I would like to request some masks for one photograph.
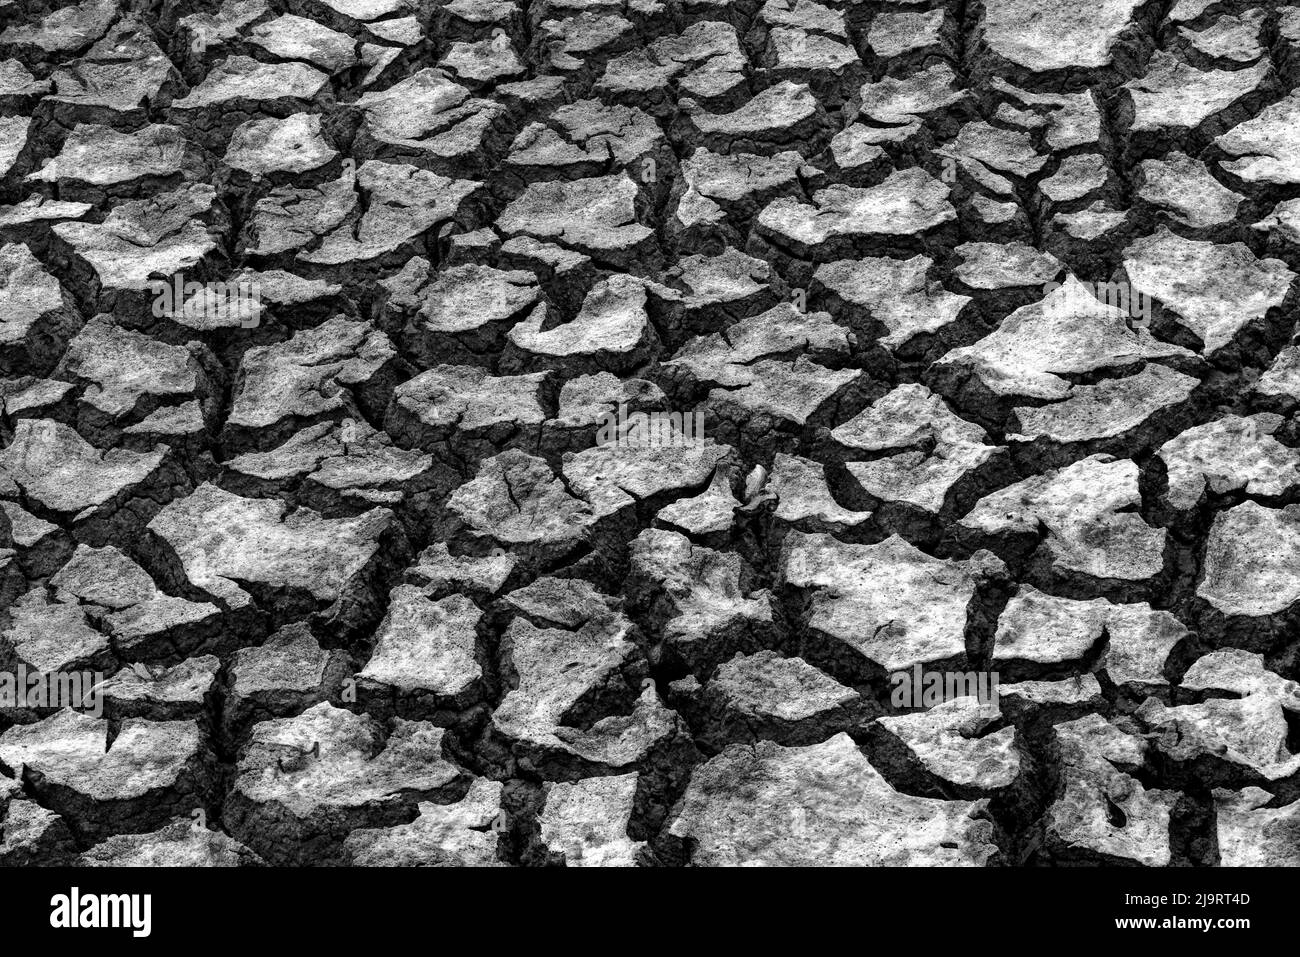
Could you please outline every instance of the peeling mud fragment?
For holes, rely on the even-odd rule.
[[[0,46],[27,50],[40,58],[37,50],[46,55],[75,53],[85,48],[104,35],[118,17],[120,5],[112,0],[83,0],[83,2],[55,10],[37,23],[24,25],[15,24],[7,27],[0,35]]]
[[[383,22],[398,15],[412,13],[418,6],[413,0],[316,0],[328,13],[333,12],[342,22],[363,23],[371,27],[379,25],[373,21]]]
[[[936,152],[941,155],[953,158],[976,182],[995,193],[1011,198],[1015,196],[1015,183],[1006,176],[1023,180],[1040,171],[1047,163],[1048,157],[1037,153],[1030,134],[996,127],[980,119],[964,125],[954,141]],[[1047,191],[1045,179],[1039,186]]]
[[[384,423],[386,431],[402,445],[445,454],[449,452],[470,459],[490,456],[495,449],[512,446],[535,451],[540,442],[541,427],[547,416],[543,402],[550,377],[546,372],[515,376],[492,376],[478,366],[439,365],[402,384],[394,392]]]
[[[340,72],[356,64],[355,41],[350,37],[315,21],[289,14],[257,24],[249,33],[248,43],[265,51],[277,60],[299,60],[304,61],[332,75]]]
[[[1268,235],[1272,245],[1284,249],[1293,246],[1300,246],[1300,199],[1279,202],[1270,215],[1253,224],[1252,228]]]
[[[1016,744],[1015,726],[996,727],[1000,722],[996,700],[986,703],[973,696],[951,698],[921,713],[879,717],[876,721],[895,742],[895,748],[902,748],[930,774],[962,794],[988,794],[1009,789],[1016,785],[1022,771],[1022,756]]]
[[[426,508],[429,497],[452,481],[447,469],[435,463],[433,456],[396,447],[385,433],[377,432],[363,420],[346,419],[339,423],[325,422],[303,429],[278,447],[262,453],[248,452],[227,462],[222,484],[232,491],[288,497],[330,516],[382,506],[402,512],[407,508],[417,511]]]
[[[173,101],[168,114],[170,120],[190,130],[209,148],[214,150],[226,142],[235,128],[250,118],[265,115],[282,117],[329,104],[331,99],[327,75],[311,66],[298,62],[263,63],[246,56],[237,55],[229,57],[217,64],[187,96]]]
[[[15,425],[13,441],[0,454],[0,467],[11,489],[20,490],[25,501],[72,523],[79,534],[97,537],[111,528],[125,529],[148,518],[163,501],[188,490],[188,482],[172,461],[166,446],[139,453],[120,448],[105,452],[92,446],[68,426],[46,419],[22,419]],[[12,490],[5,497],[18,497]]]
[[[212,356],[198,342],[183,346],[168,345],[116,324],[103,314],[90,320],[73,338],[53,375],[81,386],[81,422],[91,434],[100,433],[111,424],[139,419],[162,408],[189,400],[199,400],[210,422],[215,417],[218,389],[206,372],[217,365]]]
[[[406,573],[407,580],[420,586],[429,597],[434,599],[461,594],[485,598],[497,595],[501,592],[518,563],[515,557],[505,554],[492,554],[481,557],[452,555],[445,542],[436,542],[425,549]]]
[[[1230,692],[1238,697],[1212,697],[1200,703],[1168,707],[1152,697],[1136,713],[1151,730],[1153,745],[1171,761],[1191,766],[1199,780],[1233,787],[1291,779],[1300,769],[1300,755],[1292,754],[1288,742],[1288,716],[1300,711],[1300,691],[1295,683],[1264,669],[1263,656],[1226,648],[1204,656],[1192,665],[1183,679],[1183,687],[1195,691]]]
[[[1299,805],[1295,802],[1280,806],[1268,807],[1276,798],[1263,788],[1249,787],[1237,792],[1221,789],[1214,790],[1216,831],[1220,865],[1227,867],[1278,866],[1300,866],[1300,843],[1297,839]]]
[[[543,445],[549,451],[577,451],[594,445],[611,416],[616,418],[622,405],[629,414],[660,410],[667,404],[667,398],[659,387],[645,379],[631,378],[621,380],[606,371],[591,375],[582,375],[567,380],[559,390],[557,414],[543,423]]]
[[[669,748],[681,732],[678,717],[664,706],[651,683],[641,682],[649,669],[631,639],[632,623],[619,612],[602,608],[593,613],[578,604],[578,621],[558,622],[559,627],[539,627],[523,617],[516,617],[505,630],[500,647],[500,666],[512,686],[493,713],[492,731],[509,743],[511,754],[521,769],[569,779],[578,769],[626,770],[646,762],[653,752]],[[562,614],[571,613],[573,600],[560,595]],[[566,586],[581,589],[585,582]]]
[[[628,512],[639,502],[652,502],[671,495],[676,496],[704,486],[719,466],[734,459],[732,448],[707,442],[687,445],[658,445],[648,442],[640,444],[605,444],[576,453],[564,453],[562,469],[564,480],[571,492],[591,503],[599,519]]]
[[[1110,605],[1103,597],[1081,602],[1047,595],[1026,584],[1013,596],[999,618],[992,656],[994,663],[1005,666],[1015,663],[1049,666],[1080,661],[1101,643]]]
[[[530,184],[524,192],[507,206],[496,221],[497,229],[508,235],[523,235],[556,242],[616,267],[625,268],[640,260],[654,248],[654,231],[639,221],[633,201],[638,194],[637,185],[623,173],[609,176],[565,181],[549,181]]]
[[[661,509],[656,516],[656,521],[675,530],[685,532],[688,536],[707,545],[723,544],[729,537],[735,523],[735,511],[743,505],[733,494],[731,478],[727,470],[721,468],[714,470],[714,475],[707,488],[696,496],[681,499]]]
[[[100,223],[60,222],[53,227],[54,234],[69,247],[76,260],[85,264],[98,280],[102,297],[127,298],[141,313],[155,297],[153,285],[157,280],[167,281],[177,273],[200,267],[210,261],[221,247],[221,235],[226,224],[225,210],[218,203],[214,188],[205,184],[192,184],[176,190],[116,205]]]
[[[306,507],[292,511],[278,499],[245,499],[206,483],[189,496],[171,503],[153,518],[148,529],[175,552],[189,584],[209,594],[233,611],[262,603],[262,597],[275,598],[275,606],[264,610],[279,615],[297,612],[319,612],[325,621],[345,628],[357,625],[372,613],[372,582],[382,569],[398,558],[398,533],[392,511],[377,507],[355,518],[326,519]]]
[[[7,112],[29,113],[31,107],[43,96],[51,92],[51,83],[47,80],[38,80],[19,60],[11,58],[0,61],[0,106]]]
[[[768,156],[736,151],[720,154],[699,147],[682,164],[680,194],[674,214],[675,222],[685,229],[721,223],[726,216],[749,217],[755,214],[772,195],[798,192],[799,170],[805,160],[795,151],[787,150]]]
[[[717,416],[721,427],[719,438],[771,447],[775,429],[789,430],[807,425],[812,420],[831,420],[840,401],[860,386],[866,377],[856,370],[827,368],[813,359],[838,363],[849,353],[850,335],[825,313],[802,313],[787,303],[737,323],[722,333],[694,338],[663,366],[669,377],[697,389],[708,388],[706,422]]]
[[[869,460],[849,462],[846,469],[866,493],[881,502],[906,505],[937,515],[943,511],[957,486],[1002,454],[1006,454],[1004,448],[987,444],[984,429],[955,415],[944,402],[920,384],[901,385],[854,418],[831,431],[831,438],[854,454],[883,455]]]
[[[588,778],[572,783],[547,784],[545,794],[545,803],[539,818],[540,831],[539,839],[550,855],[559,857],[565,866],[618,867],[636,866],[645,844],[628,838],[627,829],[632,815],[638,780],[637,773]]]
[[[322,136],[321,116],[305,113],[295,113],[285,118],[267,118],[250,120],[235,129],[223,159],[227,166],[261,178],[278,173],[299,174],[318,169],[339,155]]]
[[[1108,66],[1113,62],[1113,47],[1129,27],[1143,0],[1103,0],[1083,6],[1067,0],[1051,0],[1043,4],[1031,0],[984,0],[981,40],[992,51],[1009,62],[1035,73],[1042,73],[1074,67],[1097,68]]]
[[[245,846],[222,832],[212,830],[191,819],[183,819],[146,834],[122,835],[114,836],[82,853],[77,862],[82,867],[238,867],[263,866],[262,860]]]
[[[886,59],[901,57],[918,51],[952,49],[946,38],[944,9],[937,9],[928,11],[882,12],[873,19],[867,35],[868,45],[877,56]]]
[[[0,841],[0,866],[50,866],[70,863],[76,852],[74,838],[63,818],[34,801],[21,796],[21,784],[4,778],[0,783],[0,810],[3,814],[4,829]],[[11,788],[12,794],[5,792]]]
[[[373,693],[376,698],[389,699],[397,709],[461,709],[472,703],[482,692],[484,673],[478,659],[478,632],[483,615],[470,600],[457,594],[434,601],[419,588],[403,585],[393,590],[385,616],[376,633],[374,651],[357,677],[360,691]]]
[[[743,88],[746,59],[741,50],[733,26],[717,21],[705,20],[690,25],[678,35],[660,37],[644,48],[630,51],[610,60],[594,88],[597,94],[610,96],[621,102],[633,102],[657,115],[671,107],[670,91],[674,83],[682,93],[702,101],[731,101]]]
[[[956,219],[957,214],[948,200],[949,188],[919,168],[894,172],[879,186],[862,188],[834,185],[813,193],[813,206],[784,198],[773,201],[757,216],[758,231],[794,251],[799,257],[825,261],[853,242],[895,236],[914,236]]]
[[[0,205],[0,240],[6,242],[25,243],[32,252],[44,255],[49,248],[53,225],[60,221],[84,219],[92,208],[92,204],[49,199],[38,193],[34,193],[21,201],[10,205]]]
[[[631,44],[631,36],[636,31],[630,21],[619,15],[602,15],[586,9],[574,16],[541,21],[540,28],[533,36],[542,36],[542,43],[548,55],[543,64],[555,71],[576,72],[590,70],[614,54],[622,52]]]
[[[9,624],[0,635],[0,656],[8,666],[22,664],[35,671],[45,674],[82,669],[107,669],[113,665],[114,651],[107,635],[95,627],[88,610],[71,604],[48,600],[41,588],[28,591],[8,608]]]
[[[1179,34],[1195,49],[1208,57],[1242,63],[1255,62],[1265,51],[1260,42],[1260,32],[1265,16],[1264,10],[1247,10],[1241,17],[1221,16],[1208,27],[1202,30],[1194,30],[1184,26],[1179,28]]]
[[[1280,509],[1267,508],[1251,500],[1216,514],[1207,540],[1202,576],[1196,591],[1216,612],[1248,630],[1238,633],[1238,641],[1246,639],[1252,626],[1263,626],[1270,617],[1287,612],[1300,598],[1300,581],[1294,573],[1295,562],[1300,559],[1300,505],[1290,505]]]
[[[89,838],[103,838],[112,834],[146,831],[205,804],[209,772],[200,727],[189,721],[159,722],[127,718],[109,744],[109,722],[65,709],[35,724],[14,726],[0,736],[0,760],[24,776],[44,806],[75,822],[77,832]]]
[[[451,73],[458,79],[473,86],[493,84],[511,78],[519,77],[525,73],[525,68],[512,47],[499,48],[495,40],[485,40],[474,43],[457,42],[452,44],[448,52],[438,64]]]
[[[526,369],[554,369],[567,377],[607,370],[625,372],[640,367],[657,349],[659,340],[649,315],[650,295],[645,282],[624,274],[614,274],[596,284],[588,293],[579,312],[571,321],[553,325],[547,323],[545,305],[540,305],[511,329],[507,337],[508,344],[501,361],[503,369],[510,371]]]
[[[844,533],[869,521],[873,514],[868,511],[857,511],[841,506],[830,490],[822,463],[783,453],[776,453],[768,487],[778,501],[773,516],[776,522],[806,532]]]
[[[8,523],[13,546],[19,550],[18,562],[25,576],[30,579],[38,579],[46,577],[63,563],[72,548],[70,536],[56,524],[38,518],[13,501],[0,501],[0,509]]]
[[[558,171],[600,172],[612,164],[624,167],[635,177],[653,171],[657,177],[659,165],[665,165],[665,176],[670,172],[673,159],[664,134],[656,122],[639,109],[620,105],[607,106],[594,99],[585,99],[559,107],[549,115],[550,126],[539,123],[528,124],[516,137],[505,160],[508,167],[530,180],[542,175],[548,178]]]
[[[20,378],[0,380],[0,394],[2,394],[5,413],[15,419],[25,417],[31,418],[40,417],[54,418],[66,414],[70,397],[76,390],[72,384],[52,379],[24,376]]]
[[[1135,693],[1157,692],[1168,686],[1167,671],[1174,654],[1189,635],[1187,627],[1169,611],[1155,610],[1145,603],[1114,605],[1107,610],[1107,648],[1100,662],[1112,682],[1120,686],[1130,686]]]
[[[451,799],[464,772],[442,755],[444,731],[425,722],[396,719],[386,728],[368,716],[357,715],[322,701],[299,716],[263,721],[254,726],[250,741],[241,749],[236,778],[223,815],[231,834],[273,864],[284,865],[341,859],[346,836],[360,825],[402,824],[420,802]]]
[[[53,92],[42,104],[59,123],[70,128],[74,123],[85,122],[137,127],[148,122],[154,109],[165,110],[184,89],[179,73],[154,40],[151,31],[129,16],[119,21],[82,57],[55,69],[51,78]]]
[[[134,133],[120,133],[107,126],[83,124],[76,127],[64,142],[61,151],[25,179],[56,185],[60,199],[96,201],[108,196],[151,194],[155,191],[179,184],[184,173],[190,179],[205,179],[207,174],[206,164],[188,143],[180,127],[165,125],[149,125]]]
[[[754,571],[739,555],[694,544],[684,536],[669,530],[647,529],[630,544],[631,562],[627,587],[630,602],[644,612],[662,638],[663,646],[658,653],[703,674],[736,652],[753,649],[762,638],[775,630],[775,610],[770,592],[758,587]]]
[[[937,361],[930,373],[941,391],[957,400],[959,404],[993,418],[1008,401],[1023,398],[1058,400],[1068,398],[1072,388],[1070,377],[1133,366],[1150,359],[1190,356],[1187,349],[1158,341],[1144,328],[1132,329],[1122,309],[1102,302],[1074,277],[1067,277],[1067,281],[1040,301],[1015,310],[992,333],[972,345],[954,349]]]
[[[1099,681],[1093,674],[1051,681],[1025,681],[1001,684],[998,690],[1000,707],[1007,713],[1014,716],[1033,715],[1045,712],[1055,714],[1064,708],[1074,713],[1096,710],[1104,706],[1104,699]]]
[[[355,174],[346,171],[340,177],[317,186],[300,188],[289,186],[278,187],[256,202],[241,236],[241,247],[250,256],[266,257],[275,256],[317,245],[323,237],[357,215],[358,197]]]
[[[1037,188],[1052,204],[1068,204],[1100,192],[1113,183],[1114,177],[1104,158],[1096,154],[1075,154],[1064,159],[1055,173],[1038,181]]]
[[[127,658],[168,658],[191,651],[217,630],[221,610],[215,604],[192,601],[165,593],[140,566],[113,546],[94,548],[81,544],[68,562],[48,581],[56,597],[63,602],[81,602],[105,632],[112,637],[115,653]]]
[[[81,322],[80,314],[64,293],[58,281],[46,271],[25,245],[16,243],[0,246],[0,368],[6,375],[21,371],[47,372],[54,364]]]
[[[1262,90],[1272,71],[1270,64],[1265,60],[1250,68],[1238,70],[1200,70],[1163,51],[1156,51],[1150,60],[1145,76],[1124,83],[1132,104],[1121,107],[1130,118],[1127,126],[1132,133],[1160,136],[1183,130],[1195,130],[1208,120],[1247,97]],[[1242,130],[1238,137],[1245,136],[1248,131]]]
[[[1195,334],[1207,355],[1231,343],[1247,324],[1262,317],[1285,300],[1297,274],[1279,259],[1258,259],[1242,242],[1225,245],[1184,239],[1163,227],[1158,233],[1135,242],[1124,251],[1124,270],[1135,292],[1152,297],[1174,313],[1174,321]]]
[[[605,264],[583,252],[535,239],[530,236],[515,236],[500,244],[499,264],[507,269],[532,271],[543,285],[552,304],[560,309],[565,316],[580,311],[584,297],[602,276],[601,270]],[[488,247],[495,247],[497,240],[494,234],[486,233]]]
[[[967,242],[954,249],[964,259],[953,271],[953,276],[972,289],[991,290],[1021,286],[1039,286],[1056,279],[1064,265],[1054,256],[1019,243],[1004,244],[980,242]]]
[[[29,132],[32,120],[26,116],[0,118],[0,175],[0,184],[19,179],[30,167]]]
[[[344,842],[344,856],[348,863],[358,866],[440,867],[445,866],[470,867],[501,866],[497,830],[492,826],[504,813],[500,808],[502,784],[480,778],[474,780],[463,798],[448,804],[422,802],[418,804],[418,815],[412,822],[385,828],[359,828],[348,835]]]
[[[1101,586],[1144,588],[1163,572],[1166,529],[1150,527],[1133,509],[1142,502],[1138,489],[1138,466],[1132,461],[1097,454],[1068,467],[1029,478],[984,497],[958,524],[963,534],[973,533],[973,540],[1009,554],[1026,547],[1039,575],[1047,579],[1087,576]],[[1074,587],[1089,587],[1078,581]]]
[[[755,741],[761,738],[770,738],[787,745],[813,743],[826,737],[829,731],[844,729],[852,724],[860,710],[860,695],[798,657],[784,658],[769,649],[749,655],[736,654],[731,660],[721,663],[700,693],[701,705],[708,717],[709,734],[701,740],[717,748],[733,740]]]
[[[844,544],[828,535],[791,532],[783,543],[780,568],[783,582],[812,592],[807,627],[812,638],[825,645],[827,655],[847,669],[861,671],[863,664],[888,672],[959,661],[965,659],[967,619],[972,600],[981,583],[1006,574],[1001,562],[987,553],[978,553],[969,561],[942,560],[929,556],[895,535],[876,545]],[[886,580],[891,586],[883,591],[871,583]]]
[[[1293,92],[1285,99],[1264,108],[1257,116],[1239,124],[1217,138],[1215,144],[1228,154],[1238,158],[1220,161],[1224,169],[1245,181],[1288,185],[1300,182],[1300,163],[1297,159],[1297,151],[1300,147],[1300,94]]]
[[[1146,160],[1141,163],[1141,183],[1138,192],[1140,198],[1167,211],[1177,222],[1195,229],[1204,229],[1232,222],[1244,197],[1219,183],[1203,163],[1180,152],[1172,152],[1162,160]]]
[[[399,359],[389,338],[366,323],[337,317],[315,328],[299,331],[286,342],[252,348],[244,354],[232,391],[231,410],[225,425],[224,440],[238,448],[259,447],[264,449],[293,434],[300,426],[325,419],[361,418],[360,411],[378,412],[386,406],[396,384]]]
[[[1300,401],[1300,348],[1293,346],[1287,346],[1280,351],[1271,365],[1258,379],[1252,391],[1265,399],[1288,407]]]
[[[411,315],[401,334],[401,341],[422,364],[430,367],[451,358],[477,364],[500,347],[505,332],[537,303],[541,294],[534,275],[524,270],[502,270],[474,264],[464,264],[449,268],[405,286],[394,286],[388,302],[390,307]]]
[[[364,197],[364,210],[358,223],[337,227],[324,236],[318,248],[299,254],[298,259],[310,265],[324,267],[363,265],[408,248],[426,232],[458,215],[465,200],[479,189],[480,184],[473,181],[452,179],[408,165],[368,161],[356,171],[356,185]]]
[[[1087,90],[1071,93],[1033,92],[1015,86],[1000,77],[993,77],[991,83],[993,89],[1017,101],[1031,110],[1035,121],[1042,120],[1045,124],[1045,144],[1054,151],[1065,150],[1085,145],[1100,144],[1102,140],[1102,114],[1094,92]]]
[[[480,552],[485,548],[502,547],[530,566],[548,566],[568,558],[591,543],[596,514],[591,504],[572,495],[545,460],[518,450],[508,450],[484,461],[473,479],[460,486],[447,500],[444,533],[446,540],[465,543]]]
[[[1008,422],[1008,441],[1030,442],[1043,449],[1055,446],[1098,447],[1120,451],[1146,447],[1150,435],[1168,419],[1186,408],[1188,401],[1199,385],[1199,379],[1152,362],[1133,375],[1104,379],[1093,385],[1074,385],[1064,400],[1043,406],[1015,408]]]
[[[1281,415],[1260,413],[1246,418],[1230,415],[1187,430],[1163,445],[1157,453],[1166,465],[1168,486],[1167,499],[1172,507],[1183,510],[1195,507],[1207,490],[1218,496],[1240,488],[1250,495],[1279,497],[1300,483],[1300,458],[1294,450],[1278,442],[1272,435],[1284,424]]]
[[[1060,764],[1058,792],[1045,818],[1045,849],[1049,861],[1156,866],[1168,866],[1171,857],[1169,820],[1178,792],[1146,789],[1130,772],[1142,766],[1148,746],[1143,739],[1125,732],[1099,715],[1095,714],[1055,726],[1051,731]]]
[[[919,132],[922,117],[952,107],[964,100],[969,95],[960,89],[957,75],[947,63],[940,62],[904,79],[885,77],[878,82],[864,84],[860,91],[860,116],[880,124],[899,127],[892,131],[904,139]]]
[[[880,344],[900,354],[911,354],[932,340],[956,331],[959,317],[972,298],[948,291],[928,276],[934,264],[927,256],[917,255],[907,259],[867,257],[835,261],[818,266],[813,274],[812,291],[825,290],[834,297],[830,307],[836,315],[844,315],[851,322],[869,320],[878,328],[883,325],[885,334],[879,337]]]
[[[240,649],[229,658],[226,678],[227,686],[221,715],[227,734],[235,741],[249,726],[263,720],[297,714],[335,696],[349,668],[343,652],[322,649],[308,627],[296,623],[280,629],[257,647]]]
[[[698,255],[681,257],[676,265],[667,271],[663,280],[670,286],[681,290],[682,327],[686,331],[703,334],[713,330],[720,324],[726,325],[770,308],[776,304],[780,279],[774,275],[769,264],[729,247],[717,256]]]
[[[363,113],[362,125],[357,135],[356,147],[360,158],[366,160],[380,159],[416,165],[444,175],[476,168],[476,156],[501,136],[496,130],[505,110],[493,101],[473,97],[467,88],[450,80],[438,70],[426,68],[382,91],[367,92],[355,104]]]
[[[202,37],[205,44],[212,47],[221,47],[240,36],[242,30],[265,16],[271,10],[267,0],[222,0],[216,12],[195,12],[179,19],[178,26],[193,38]]]
[[[738,108],[726,113],[710,113],[691,99],[680,100],[682,137],[719,154],[733,150],[754,153],[771,153],[792,147],[803,155],[811,155],[824,140],[829,124],[824,109],[807,85],[786,80],[758,93]]]
[[[140,717],[155,721],[170,721],[192,719],[206,720],[215,695],[221,662],[214,654],[188,658],[174,666],[150,666],[139,663],[123,668],[98,687],[103,698],[105,713],[112,720],[128,717]]]
[[[895,791],[866,759],[847,735],[842,733],[821,744],[789,749],[765,740],[755,746],[733,745],[694,771],[668,832],[688,844],[692,864],[707,866],[820,864],[883,866],[966,865],[981,866],[996,854],[992,823],[983,819],[984,801],[945,801],[916,797]]]
[[[725,386],[742,385],[748,377],[747,369],[751,369],[757,360],[794,353],[806,353],[817,359],[836,362],[848,356],[850,348],[849,334],[843,327],[835,324],[826,312],[801,313],[790,304],[780,304],[759,315],[742,320],[717,333],[692,339],[665,365],[694,380],[712,382]]]
[[[1062,668],[1079,671],[1089,659],[1096,658],[1096,669],[1105,671],[1112,682],[1120,686],[1131,685],[1136,695],[1168,687],[1165,669],[1175,648],[1189,635],[1187,628],[1169,612],[1154,610],[1146,603],[1114,604],[1103,598],[1081,601],[1047,595],[1028,585],[1023,585],[1000,614],[991,657],[1008,677],[1016,673],[1031,675],[1057,674]]]
[[[767,32],[767,43],[760,61],[776,76],[807,82],[832,108],[852,96],[846,92],[861,82],[866,72],[854,48],[848,43],[802,29],[775,27]]]

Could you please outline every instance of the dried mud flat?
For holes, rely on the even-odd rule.
[[[0,863],[469,865],[1004,864],[1300,864],[1300,343],[1300,6],[1196,0],[764,0],[0,0],[0,672],[33,676],[102,672],[93,711],[15,699],[0,710]],[[669,447],[601,441],[603,424],[657,411],[702,423],[703,442]],[[901,701],[899,676],[979,676],[984,695]]]

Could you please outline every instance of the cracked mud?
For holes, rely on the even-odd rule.
[[[0,707],[0,865],[475,865],[1300,865],[1300,6],[1255,0],[0,0],[0,672],[38,682],[92,672],[95,707],[11,695]]]

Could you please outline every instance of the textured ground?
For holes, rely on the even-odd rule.
[[[1196,0],[453,0],[0,0],[0,668],[108,673],[103,712],[0,710],[0,863],[717,864],[1300,864],[1300,345],[1294,343],[1300,263],[1300,6]],[[703,414],[705,444],[687,449],[597,446],[599,417],[617,407]],[[996,702],[960,697],[923,710],[895,705],[889,675],[924,672],[997,672]],[[181,297],[159,297],[152,280],[179,281]]]

